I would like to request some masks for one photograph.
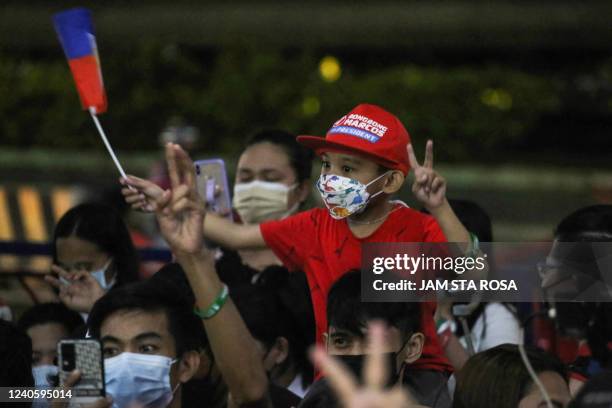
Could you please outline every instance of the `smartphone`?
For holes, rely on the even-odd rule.
[[[198,191],[200,195],[207,203],[208,210],[219,214],[227,218],[231,221],[233,220],[228,179],[225,164],[222,159],[216,158],[214,159],[200,160],[195,162],[195,167]]]
[[[93,339],[69,339],[58,342],[58,359],[60,386],[64,386],[66,380],[73,370],[78,369],[81,373],[81,378],[71,389],[72,393],[71,400],[77,403],[86,403],[93,402],[99,398],[105,397],[105,388],[102,351],[100,342]]]

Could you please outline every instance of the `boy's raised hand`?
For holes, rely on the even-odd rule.
[[[441,206],[446,200],[446,180],[433,169],[433,141],[428,140],[426,147],[425,159],[421,166],[417,159],[413,148],[411,144],[408,145],[408,156],[410,165],[414,173],[414,181],[412,186],[412,190],[417,199],[429,210],[435,209]]]
[[[171,189],[165,191],[155,199],[154,205],[161,232],[173,251],[194,254],[200,252],[203,246],[203,231],[204,205],[197,192],[193,162],[187,154],[179,145],[167,143],[165,151],[171,185]]]

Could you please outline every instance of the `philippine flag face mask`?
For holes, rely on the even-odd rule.
[[[336,175],[328,174],[321,175],[317,183],[317,187],[326,206],[334,219],[342,219],[354,214],[356,214],[364,210],[369,200],[382,193],[382,190],[372,195],[367,192],[367,187],[380,179],[390,172],[386,172],[373,180],[366,185],[354,179]]]

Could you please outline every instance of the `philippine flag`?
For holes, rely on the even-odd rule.
[[[94,108],[96,115],[105,112],[107,108],[107,100],[103,82],[100,63],[97,50],[90,10],[83,8],[77,8],[58,13],[53,16],[54,26],[66,56],[75,81],[82,105],[84,109]]]

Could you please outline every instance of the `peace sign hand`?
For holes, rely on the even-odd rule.
[[[177,144],[167,143],[166,148],[166,157],[172,189],[165,191],[155,199],[155,210],[161,233],[172,249],[176,252],[195,254],[201,252],[203,245],[203,229],[204,205],[197,192],[194,166],[192,161],[185,151]]]
[[[428,140],[426,147],[425,158],[422,166],[419,164],[411,144],[408,145],[408,156],[410,165],[414,173],[414,181],[412,187],[412,191],[418,200],[430,211],[439,208],[446,200],[446,188],[447,184],[445,179],[433,169],[433,141]]]
[[[312,358],[315,364],[323,369],[332,388],[345,408],[425,408],[416,403],[406,389],[398,385],[390,389],[385,389],[387,368],[385,366],[386,361],[383,352],[384,348],[385,328],[381,322],[369,323],[368,331],[370,339],[370,351],[367,355],[363,371],[364,385],[360,387],[355,377],[342,363],[326,353],[324,349],[319,347],[313,351]]]

